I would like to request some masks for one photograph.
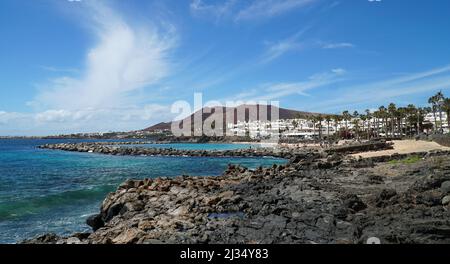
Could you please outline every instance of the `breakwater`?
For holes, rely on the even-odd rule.
[[[151,144],[147,142],[116,142],[112,144],[109,142],[89,142],[87,143],[71,143],[47,144],[39,146],[39,148],[66,151],[96,153],[114,155],[145,156],[162,156],[215,157],[273,157],[289,159],[311,155],[315,155],[321,157],[325,157],[332,154],[346,154],[387,149],[392,149],[392,144],[385,142],[369,142],[337,146],[324,149],[318,148],[297,148],[297,149],[286,147],[262,148],[254,148],[227,150],[216,150],[212,151],[202,150],[187,150],[172,148],[161,148],[133,147],[125,146],[128,145]]]
[[[263,148],[243,149],[214,151],[198,150],[187,150],[171,148],[152,148],[136,147],[116,146],[120,144],[113,145],[106,142],[100,142],[96,143],[72,143],[50,144],[42,145],[38,148],[47,149],[80,152],[98,153],[102,154],[117,155],[144,156],[177,156],[184,157],[182,156],[197,157],[269,157],[267,156],[290,159],[297,154],[305,153],[305,151],[293,151],[289,149],[279,149]]]

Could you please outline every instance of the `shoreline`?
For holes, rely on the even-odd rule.
[[[104,200],[99,214],[89,217],[86,222],[93,228],[93,232],[61,237],[49,234],[23,242],[28,243],[115,243],[119,244],[134,243],[179,243],[183,244],[198,243],[336,243],[340,244],[363,243],[368,237],[377,236],[385,243],[396,243],[400,241],[411,243],[450,243],[450,236],[437,236],[433,234],[445,234],[449,223],[450,190],[446,187],[450,182],[450,165],[450,151],[435,151],[356,159],[350,155],[306,151],[301,155],[294,155],[286,165],[274,165],[270,168],[259,168],[254,170],[232,165],[220,176],[209,177],[181,176],[174,178],[163,178],[136,180],[129,180],[120,185],[116,192],[110,193]],[[413,155],[421,155],[413,164],[402,161]]]

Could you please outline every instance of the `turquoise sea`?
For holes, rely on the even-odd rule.
[[[107,193],[115,190],[120,183],[129,178],[148,178],[164,176],[192,175],[196,176],[213,175],[221,175],[229,163],[238,164],[251,168],[255,168],[259,166],[270,166],[275,163],[284,164],[285,160],[273,158],[222,158],[200,157],[150,157],[114,156],[91,153],[68,152],[53,150],[37,149],[38,145],[50,143],[77,142],[82,140],[24,140],[0,139],[0,243],[13,243],[45,233],[51,232],[63,235],[76,232],[89,231],[90,229],[85,223],[86,218],[91,214],[98,213],[100,205]],[[179,144],[148,145],[150,147],[168,147],[184,149],[197,149],[218,150],[257,147],[243,144]]]

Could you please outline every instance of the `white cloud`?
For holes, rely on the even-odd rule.
[[[65,109],[51,109],[36,113],[21,113],[0,111],[0,135],[6,135],[10,134],[19,135],[37,135],[60,134],[79,132],[97,132],[138,130],[146,127],[155,122],[171,120],[175,116],[170,111],[170,106],[157,104],[148,104],[141,107],[116,108],[100,109],[69,110]]]
[[[160,81],[171,73],[171,52],[177,44],[176,28],[164,21],[158,24],[136,23],[130,24],[113,9],[104,2],[94,1],[78,1],[82,10],[88,13],[89,21],[85,21],[98,41],[86,54],[86,64],[83,70],[64,69],[48,66],[40,66],[44,70],[80,76],[76,77],[65,75],[50,80],[46,83],[38,85],[38,92],[34,99],[26,104],[34,109],[35,113],[20,113],[0,111],[0,133],[31,134],[39,133],[44,134],[105,131],[110,130],[120,130],[124,131],[144,128],[154,122],[170,120],[172,116],[169,106],[144,102],[151,102],[152,98],[157,98],[162,91],[158,85]]]
[[[21,113],[0,111],[0,134],[49,134],[119,130],[124,131],[144,128],[154,122],[170,120],[172,116],[169,106],[151,103],[153,98],[157,98],[162,91],[158,85],[160,81],[171,73],[171,54],[177,43],[176,29],[170,24],[162,20],[152,24],[147,21],[143,23],[135,20],[132,24],[104,2],[96,1],[77,1],[89,20],[79,19],[88,25],[98,42],[86,53],[86,61],[84,69],[77,70],[60,68],[48,66],[39,66],[44,70],[61,73],[63,75],[50,80],[46,83],[38,85],[38,93],[27,105],[35,109],[34,113]],[[75,75],[80,77],[74,77],[69,75]]]
[[[26,117],[26,115],[21,113],[13,112],[0,111],[0,125],[6,125],[11,122],[15,122],[22,119]]]
[[[315,0],[258,0],[253,2],[249,6],[239,11],[235,18],[235,21],[253,20],[273,17],[293,10],[299,8],[307,6],[317,1]]]
[[[71,111],[63,109],[57,110],[47,110],[43,112],[38,113],[34,116],[36,123],[55,123],[74,122],[78,122],[87,121],[93,118],[95,114],[99,112],[98,110],[91,109],[75,111]]]
[[[159,28],[155,25],[141,25],[133,27],[125,22],[115,11],[99,2],[89,2],[86,7],[93,18],[91,25],[98,40],[96,46],[89,51],[86,60],[86,68],[80,78],[75,78],[64,76],[52,80],[47,84],[40,87],[41,91],[34,100],[34,104],[42,107],[71,110],[77,110],[91,108],[124,107],[137,103],[136,98],[131,96],[132,93],[156,83],[170,73],[170,62],[169,58],[170,52],[176,43],[175,31],[173,27]]]
[[[36,118],[36,121],[41,122],[63,122],[68,121],[69,117],[71,120],[72,116],[72,113],[66,110],[47,110],[47,111],[40,113],[37,114],[35,118]]]

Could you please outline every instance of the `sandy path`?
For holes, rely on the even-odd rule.
[[[393,141],[394,145],[394,149],[390,150],[386,150],[370,152],[366,152],[354,154],[351,156],[358,157],[360,156],[364,158],[388,155],[396,154],[394,153],[403,154],[435,150],[450,150],[450,147],[446,147],[438,144],[435,142],[426,141],[406,140],[399,141]]]

